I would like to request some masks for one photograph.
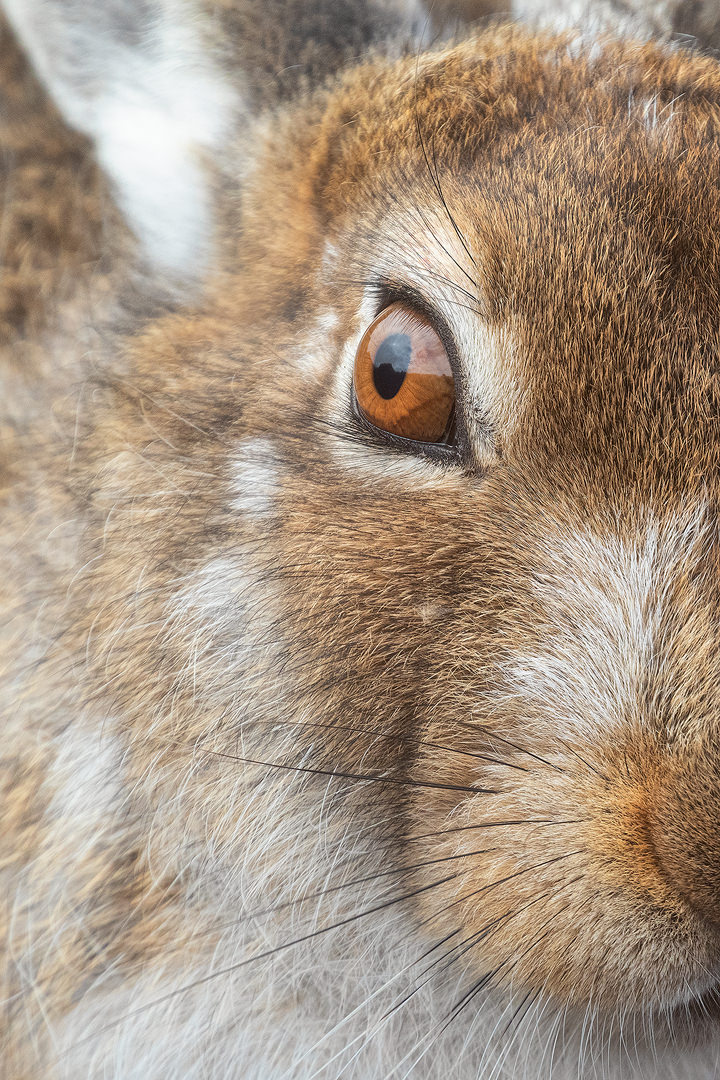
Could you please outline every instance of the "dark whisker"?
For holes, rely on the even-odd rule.
[[[459,749],[416,737],[409,734],[389,734],[374,730],[348,725],[310,721],[266,720],[252,720],[253,724],[268,725],[281,727],[285,725],[344,731],[371,736],[376,738],[416,745],[472,758],[524,772],[529,772],[527,768],[495,757],[471,751]]]
[[[482,822],[470,825],[454,827],[420,835],[407,837],[407,842],[415,842],[460,832],[489,828],[504,827],[523,825],[534,825],[542,827],[580,823],[588,819],[582,818],[574,819],[520,819],[500,821]]]
[[[514,1011],[503,1031],[500,1037],[504,1039],[514,1024],[517,1024],[518,1029],[527,1015],[530,1009],[540,996],[541,990],[538,989],[534,991],[529,990],[523,997],[519,1005]]]
[[[451,289],[467,299],[470,303],[464,304],[457,301],[448,301],[456,306],[470,311],[474,314],[480,314],[482,310],[478,301],[477,295],[439,272],[425,268],[421,270],[414,268],[413,276],[437,282]],[[391,288],[401,292],[406,285],[403,281],[384,280],[380,289],[378,281],[373,279],[351,278],[340,279],[337,283],[346,287],[358,287],[383,292],[385,288]],[[399,245],[395,245],[401,257],[407,257]],[[442,244],[435,238],[437,243],[442,249]],[[428,222],[423,223],[429,228]]]
[[[557,894],[581,878],[583,875],[576,875],[576,877],[558,887],[556,882],[528,902],[501,915],[495,917],[480,928],[462,942],[456,948],[467,945],[457,957],[453,958],[453,962],[472,948],[484,940],[501,925],[506,924],[545,899],[553,893]]]
[[[274,906],[243,914],[230,922],[208,927],[204,933],[218,933],[236,926],[244,922],[268,917],[284,910],[320,899],[353,887],[370,883],[394,876],[398,877],[431,866],[463,858],[493,853],[498,848],[489,848],[457,853],[449,856],[442,856],[411,864],[395,866],[379,872],[358,877],[297,897]],[[543,819],[526,819],[515,821],[482,823],[474,826],[467,826],[456,829],[444,830],[407,838],[408,842],[438,838],[450,833],[498,826],[526,824],[563,824],[568,823]],[[530,903],[533,904],[545,894]]]
[[[519,745],[509,739],[494,732],[484,725],[479,725],[480,729],[490,738],[510,746],[519,752],[558,772],[565,772],[566,770],[536,753],[529,750],[525,747]]]
[[[506,979],[508,974],[520,963],[520,961],[532,951],[551,933],[552,927],[550,926],[543,934],[533,940],[528,948],[523,951],[513,962],[503,975],[503,979]],[[541,924],[541,928],[552,922],[570,906],[570,901],[557,911],[552,913],[545,922]]]
[[[606,782],[609,783],[610,781],[609,777],[604,773],[587,761],[587,759],[571,746],[565,740],[558,737],[558,741],[572,754],[577,758],[593,773]]]
[[[463,858],[468,858],[496,851],[496,847],[465,852],[422,861],[414,864],[397,866],[377,873],[353,879],[282,903],[270,908],[244,914],[238,922],[246,920],[263,918],[293,906],[311,901],[340,891],[353,886],[369,883],[393,875],[401,876],[406,873],[410,873],[426,867],[457,860]]]
[[[457,236],[471,263],[476,270],[478,269],[477,264],[464,236],[459,227],[456,220],[449,207],[442,187],[437,159],[437,154],[435,138],[435,133],[433,133],[432,151],[433,169],[432,175],[434,176],[435,186],[445,212]],[[426,162],[427,160],[427,155],[423,146]]]
[[[81,1045],[85,1042],[152,1008],[162,1005],[179,996],[223,976],[231,975],[249,965],[311,940],[361,919],[436,888],[456,878],[459,875],[455,873],[378,904],[294,939],[258,953],[205,975],[171,991],[136,1009],[129,1012],[78,1041],[75,1046]]]
[[[556,887],[552,886],[526,904],[495,918],[451,948],[425,968],[416,978],[423,980],[390,1009],[381,1020],[387,1020],[434,978],[436,973],[428,974],[440,964],[440,972],[446,971],[483,940],[499,925],[510,921],[551,894]],[[555,896],[560,891],[579,879],[581,874],[555,891]],[[447,1025],[446,1023],[437,1035],[441,1035]],[[419,958],[418,963],[427,956],[429,952]],[[455,936],[456,932],[449,936]]]
[[[453,1009],[443,1030],[452,1023],[468,1004],[472,1001],[474,997],[490,984],[495,977],[510,963],[510,958],[506,958],[490,972],[486,973],[460,1000]],[[548,927],[543,934],[536,937],[527,948],[516,957],[508,970],[513,970],[521,960],[550,935],[552,927]],[[553,912],[551,916],[541,924],[540,930],[554,920],[558,914],[567,909],[568,903],[558,912]]]
[[[479,293],[479,286],[472,276],[464,268],[441,241],[432,227],[422,209],[416,204],[414,211],[435,242],[441,250]],[[429,163],[422,140],[422,136],[420,135],[421,143],[424,155],[429,169]],[[418,133],[420,134],[419,124],[418,125]]]
[[[445,944],[449,940],[460,932],[460,928],[456,928],[422,953],[420,957],[412,961],[395,974],[391,980],[382,987],[383,991],[400,974],[415,966]],[[379,991],[375,991],[370,997],[357,1006],[348,1014],[316,1043],[314,1049],[330,1035],[334,1034],[337,1029],[349,1021],[359,1009],[364,1007]],[[353,1039],[350,1043],[346,1044],[346,1048],[365,1036],[365,1040],[361,1048],[365,1047],[375,1031],[385,1022],[386,1016],[383,1016],[374,1026],[369,1034],[363,1033]],[[337,1054],[326,1063],[325,1067],[339,1055]],[[300,1060],[301,1061],[307,1056],[307,1052]]]
[[[476,896],[496,888],[527,873],[553,864],[579,854],[584,854],[586,849],[582,848],[563,854],[523,868],[472,891],[451,902],[443,911],[444,912]],[[423,925],[437,917],[437,912],[418,925]]]
[[[472,265],[477,269],[476,263],[460,230],[447,204],[437,173],[437,161],[435,161],[435,174],[431,166],[424,137],[422,131],[418,109],[417,92],[417,82],[419,69],[416,69],[415,79],[416,93],[414,109],[415,124],[420,145],[429,176],[435,190],[455,232],[469,258]],[[441,243],[425,219],[421,209],[416,204],[415,209],[423,223],[444,252],[470,283],[477,292],[479,292],[479,285],[467,271]]]
[[[416,129],[420,145],[429,176],[443,208],[463,248],[467,254],[472,265],[477,269],[477,265],[459,228],[449,208],[440,184],[436,157],[434,162],[435,170],[431,166],[424,137],[422,131],[416,101],[415,110],[415,117]],[[440,245],[451,260],[461,272],[471,283],[475,289],[479,291],[478,283],[444,247]],[[416,210],[424,224],[429,227],[417,205]]]
[[[467,792],[473,794],[497,794],[497,790],[469,786],[427,781],[404,779],[397,777],[386,777],[373,774],[352,773],[271,762],[204,748],[200,748],[206,754],[240,763],[252,764],[267,768],[355,781],[393,784],[402,786]],[[190,751],[195,751],[199,747],[188,747],[181,744],[174,744]]]
[[[461,1000],[460,1007],[455,1007],[449,1020],[448,1025],[477,993],[481,991],[504,968],[511,964],[503,977],[504,979],[508,972],[513,970],[521,960],[547,937],[551,931],[550,927],[545,933],[535,938],[525,950],[510,963],[512,958],[508,957],[491,972],[486,974],[465,997]],[[564,911],[569,907],[569,902],[558,912],[554,912],[539,926],[539,930],[551,923]],[[579,874],[564,883],[555,891],[555,896],[571,886],[583,877]]]

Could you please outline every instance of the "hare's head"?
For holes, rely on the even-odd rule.
[[[122,767],[145,838],[137,844],[147,881],[161,860],[180,921],[199,896],[230,896],[239,865],[255,858],[273,883],[311,893],[326,880],[320,850],[342,869],[343,926],[354,917],[351,886],[390,873],[434,975],[461,976],[460,1011],[497,986],[612,1018],[709,1010],[720,970],[720,171],[720,69],[716,61],[671,48],[538,36],[508,26],[425,52],[370,58],[256,117],[235,106],[250,83],[226,80],[227,55],[184,37],[189,82],[177,108],[172,38],[159,17],[138,38],[152,54],[154,126],[135,127],[134,73],[119,63],[111,79],[131,120],[117,132],[113,96],[80,104],[70,119],[93,136],[131,224],[145,241],[144,266],[169,275],[162,318],[143,310],[133,335],[106,333],[73,426],[72,485],[90,522],[88,548],[60,590],[71,623],[63,638],[84,705],[99,702],[123,748]],[[157,170],[147,143],[162,135],[171,151]],[[56,76],[51,50],[37,66],[50,85]],[[207,279],[202,300],[185,301],[195,278]],[[159,917],[151,932],[164,944],[171,936]],[[233,5],[213,3],[217,26]],[[174,118],[189,114],[194,141]],[[154,938],[142,959],[163,953]],[[73,87],[71,64],[59,84]]]
[[[407,902],[429,938],[470,971],[467,995],[500,982],[606,1012],[671,1009],[701,999],[713,987],[720,958],[720,598],[718,560],[720,189],[717,152],[720,76],[716,63],[679,52],[606,44],[585,55],[570,44],[507,30],[417,58],[361,67],[310,103],[269,124],[244,193],[242,231],[205,309],[165,320],[132,345],[133,389],[110,423],[120,434],[107,485],[133,493],[106,521],[103,581],[144,565],[143,588],[132,594],[134,635],[122,649],[122,613],[108,624],[103,674],[135,719],[138,754],[168,753],[168,734],[242,746],[245,757],[306,771],[324,787],[330,774],[346,778],[332,804],[343,819],[378,825],[374,836],[407,871]],[[238,771],[229,765],[212,791],[210,818],[230,837]],[[141,458],[121,453],[130,432]]]

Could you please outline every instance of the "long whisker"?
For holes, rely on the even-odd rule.
[[[335,1033],[380,994],[386,991],[399,977],[421,962],[461,931],[459,927],[446,935],[438,942],[423,952],[421,956],[405,965],[380,987],[374,991],[358,1005],[343,1017],[294,1063],[294,1068],[311,1054],[316,1051],[318,1047]],[[357,1052],[348,1063],[348,1067],[369,1042],[376,1029],[380,1025],[376,1025],[370,1033],[363,1031],[350,1040],[338,1051],[314,1072],[308,1080],[313,1080],[356,1042],[361,1039],[365,1040]]]
[[[507,957],[503,962],[496,966],[492,971],[485,974],[466,994],[454,1008],[447,1022],[448,1027],[458,1016],[482,990],[486,988],[492,981],[510,962]],[[551,928],[548,928],[540,935],[535,938],[529,947],[517,957],[509,970],[513,969],[525,956],[547,938],[551,932]],[[557,916],[554,912],[552,917],[541,925],[545,926]],[[566,909],[567,905],[562,910]]]
[[[455,854],[422,861],[414,864],[397,866],[377,873],[353,879],[282,903],[272,907],[244,914],[240,921],[263,918],[277,913],[282,910],[323,897],[360,884],[366,884],[393,875],[401,876],[426,867],[457,860],[494,852],[497,848],[489,848]]]
[[[265,959],[343,927],[438,887],[458,877],[456,872],[435,881],[412,890],[394,898],[387,900],[306,934],[223,967],[179,987],[129,1012],[78,1041],[75,1046],[81,1045],[91,1039],[95,1039],[101,1034],[145,1012],[149,1009],[157,1007],[216,979],[234,974],[249,965]]]
[[[405,733],[387,733],[357,726],[331,723],[324,723],[313,721],[267,720],[256,719],[251,721],[252,724],[275,726],[281,727],[285,725],[296,727],[304,727],[343,731],[371,736],[376,738],[410,744],[424,747],[488,762],[525,772],[529,771],[526,767],[484,754],[452,747]]]
[[[474,897],[492,890],[509,881],[514,880],[532,871],[545,867],[586,852],[585,848],[581,848],[528,866],[482,886],[456,899],[446,906],[441,913],[435,913],[418,925],[423,926],[448,910]]]
[[[396,876],[401,876],[429,866],[464,858],[493,853],[498,848],[489,848],[454,854],[411,864],[395,866],[379,872],[350,879],[283,902],[277,905],[243,914],[232,921],[208,927],[202,934],[212,933],[216,934],[235,927],[247,921],[268,917],[281,911],[338,893],[349,888]],[[565,824],[579,819],[567,819],[567,821],[555,821],[544,819],[526,819],[513,821],[480,823],[476,825],[444,830],[407,838],[407,842],[416,842],[422,840],[440,838],[449,833],[492,827],[504,826]],[[339,869],[344,869],[348,864],[340,864]],[[543,893],[540,898],[548,894]],[[537,902],[537,898],[530,903]]]
[[[481,309],[477,295],[450,278],[430,268],[421,268],[413,267],[413,277],[421,278],[432,282],[436,282],[452,290],[470,302],[467,304],[446,300],[477,315],[481,313]],[[337,284],[348,287],[378,290],[378,280],[371,278],[346,278],[337,280]],[[402,280],[384,279],[382,283],[385,288],[395,287],[399,292],[407,284]],[[407,254],[398,243],[393,246],[396,250],[400,259],[407,259]],[[440,241],[435,237],[437,243],[441,247]],[[417,212],[422,220],[421,211]],[[429,228],[427,221],[422,222]]]
[[[535,937],[528,947],[524,950],[510,963],[512,958],[508,957],[474,984],[453,1008],[446,1022],[437,1035],[440,1036],[480,992],[493,982],[496,977],[503,969],[507,968],[504,978],[535,948],[548,937],[552,930],[548,924],[553,922],[557,917],[570,906],[570,901],[557,912],[553,912],[541,925],[539,929],[548,928],[541,934]],[[573,882],[567,882],[557,892],[567,887]]]
[[[585,818],[565,819],[536,819],[529,818],[523,819],[484,822],[438,830],[434,832],[421,834],[416,836],[408,836],[406,839],[408,843],[412,843],[427,839],[439,837],[455,833],[482,829],[526,825],[532,825],[543,827],[581,823],[589,820]]]
[[[271,769],[363,782],[371,782],[393,784],[402,786],[466,792],[473,794],[497,794],[497,790],[465,785],[458,785],[396,777],[387,777],[374,774],[351,773],[342,771],[322,769],[306,766],[295,766],[284,763],[270,762],[220,751],[203,748],[203,753],[240,763],[256,765]],[[184,749],[194,751],[195,747],[187,747],[182,744],[174,744]]]
[[[513,1026],[517,1023],[517,1028],[519,1028],[532,1005],[537,999],[540,994],[541,990],[528,990],[521,1000],[519,1004],[513,1011],[507,1023],[501,1033],[500,1039],[504,1040]]]
[[[460,229],[454,216],[451,211],[443,190],[440,178],[440,173],[437,159],[436,132],[433,132],[432,147],[433,172],[436,183],[436,188],[444,210],[456,235],[459,240],[473,267],[478,270],[477,263],[469,247],[465,237]]]
[[[444,959],[456,950],[461,950],[456,956],[451,958],[451,964],[456,962],[464,955],[492,933],[501,925],[511,921],[527,910],[548,897],[555,890],[555,894],[580,879],[582,875],[578,875],[569,882],[564,882],[559,889],[556,889],[557,882],[525,904],[501,915],[493,918],[478,930],[474,932],[446,953]],[[438,961],[431,965],[417,977],[423,977]],[[414,990],[408,997],[414,996]]]
[[[555,895],[580,879],[583,875],[579,875],[556,888],[556,883],[524,905],[493,919],[478,930],[454,946],[419,973],[417,977],[421,981],[385,1014],[371,1034],[375,1034],[397,1011],[403,1007],[439,973],[432,970],[440,965],[440,973],[446,971],[452,964],[456,963],[500,925],[508,923],[555,891]]]
[[[456,1018],[459,1013],[477,993],[496,977],[499,972],[506,968],[503,978],[507,977],[508,973],[515,969],[520,962],[551,933],[551,926],[542,934],[535,937],[529,946],[513,959],[508,957],[491,972],[486,974],[461,1000],[453,1009],[449,1022]],[[570,900],[559,911],[555,911],[542,923],[538,929],[542,929],[552,922],[570,906]],[[563,884],[556,894],[580,879],[582,875],[578,875],[574,878]],[[564,858],[577,853],[568,853]]]
[[[439,177],[436,156],[434,160],[434,171],[431,164],[421,126],[416,102],[415,111],[415,119],[416,129],[422,152],[431,181],[454,231],[474,268],[477,270],[476,262],[449,208],[443,192]],[[460,271],[470,282],[475,289],[479,291],[478,283],[452,255],[447,249],[440,245],[447,255]],[[419,207],[414,207],[427,227]]]
[[[528,749],[493,731],[485,725],[482,724],[477,726],[489,738],[500,742],[513,748],[523,754],[554,770],[562,773],[566,770],[536,753],[529,750]]]
[[[593,773],[606,782],[611,782],[608,776],[596,767],[595,767],[582,755],[576,750],[565,740],[558,736],[558,741],[572,754],[579,760]]]

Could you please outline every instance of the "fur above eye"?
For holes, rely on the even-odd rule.
[[[452,424],[455,399],[454,380],[446,349],[436,330],[425,316],[401,303],[394,303],[379,314],[365,332],[357,350],[354,369],[354,388],[357,404],[364,418],[375,427],[396,436],[424,443],[438,443],[446,440]]]

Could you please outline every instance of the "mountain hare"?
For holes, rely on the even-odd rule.
[[[720,65],[700,50],[715,45],[715,4],[623,5],[634,39],[609,36],[620,6],[598,4],[591,30],[568,31],[562,4],[517,5],[541,30],[497,17],[473,29],[461,20],[488,4],[422,8],[419,0],[6,0],[0,50],[2,209],[0,472],[2,499],[0,958],[2,1075],[9,1080],[146,1080],[683,1078],[718,1076],[720,1000]]]

